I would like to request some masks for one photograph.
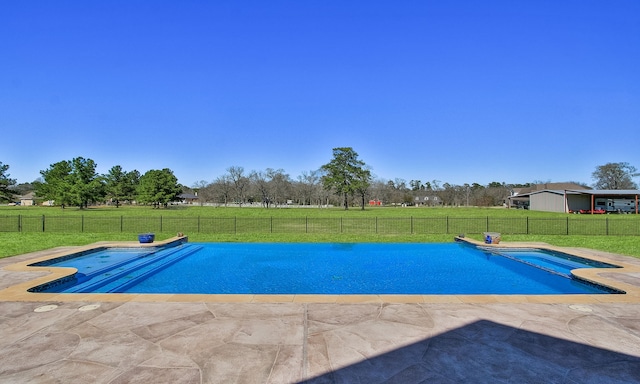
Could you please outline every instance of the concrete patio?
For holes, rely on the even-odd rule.
[[[628,295],[504,296],[443,296],[401,297],[394,300],[377,297],[351,297],[352,301],[314,297],[261,297],[201,295],[57,295],[17,292],[16,288],[51,272],[16,271],[13,264],[44,257],[58,249],[0,260],[0,382],[7,383],[430,383],[640,383],[640,301],[636,290]],[[626,273],[606,277],[640,289],[640,274],[632,269]],[[599,253],[599,257],[621,260],[632,266],[640,266],[638,259]]]

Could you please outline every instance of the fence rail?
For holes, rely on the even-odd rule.
[[[600,217],[568,216],[564,218],[532,218],[528,217],[512,218],[480,217],[474,218],[444,217],[427,218],[423,217],[381,218],[377,217],[365,218],[324,218],[310,217],[288,218],[206,217],[170,217],[166,216],[148,217],[129,217],[125,216],[103,217],[71,216],[0,216],[0,232],[19,232],[76,233],[106,233],[121,232],[132,233],[161,232],[170,233],[174,232],[217,234],[282,233],[298,234],[300,233],[321,234],[473,234],[485,232],[499,232],[504,234],[559,235],[625,235],[636,236],[640,235],[640,220],[631,220],[625,217],[608,216]]]

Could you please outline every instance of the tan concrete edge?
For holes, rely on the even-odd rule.
[[[573,271],[574,275],[591,282],[624,291],[626,294],[572,295],[303,295],[248,295],[244,294],[230,295],[202,294],[106,294],[102,293],[86,294],[32,293],[28,289],[77,273],[75,268],[43,267],[34,267],[29,265],[39,262],[97,248],[120,247],[149,247],[166,245],[178,241],[188,241],[187,237],[175,237],[167,240],[148,244],[142,244],[135,242],[101,242],[62,251],[54,251],[49,254],[6,266],[2,270],[19,273],[24,272],[47,272],[48,274],[0,290],[0,301],[64,302],[68,301],[151,302],[205,302],[228,303],[281,303],[285,302],[306,303],[607,303],[629,302],[640,303],[640,287],[626,282],[615,277],[629,274],[640,276],[640,261],[624,256],[616,255],[615,260],[602,253],[585,252],[580,250],[557,247],[544,243],[511,243],[487,244],[471,239],[457,237],[456,240],[471,244],[490,247],[533,248],[544,249],[566,253],[593,260],[614,264],[621,267],[612,269],[579,269]]]

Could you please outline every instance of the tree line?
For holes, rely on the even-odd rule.
[[[358,154],[350,147],[333,148],[333,158],[319,169],[303,173],[294,181],[284,170],[268,168],[263,171],[254,171],[246,172],[242,166],[234,166],[227,168],[226,173],[220,176],[210,183],[203,181],[197,182],[193,189],[197,192],[200,203],[211,202],[221,203],[227,205],[231,203],[240,205],[258,203],[267,208],[280,205],[292,203],[299,205],[340,205],[347,210],[353,203],[352,198],[357,197],[360,207],[364,209],[367,196],[371,193],[372,176],[368,166],[358,158]]]
[[[97,174],[96,169],[97,165],[94,160],[78,157],[71,160],[64,160],[53,164],[45,170],[40,171],[41,177],[32,183],[14,188],[6,188],[1,193],[5,201],[10,201],[19,192],[34,191],[38,201],[46,201],[61,207],[74,206],[85,208],[91,205],[101,203],[110,203],[119,207],[122,203],[129,204],[133,203],[146,204],[156,207],[167,206],[171,201],[175,201],[177,197],[183,191],[172,171],[168,169],[156,170],[151,170],[142,175],[136,170],[126,172],[118,165],[111,168],[107,174]],[[7,172],[9,166],[0,164],[1,173],[0,178],[0,184],[11,186],[15,185],[15,180],[9,178]]]
[[[51,165],[48,169],[41,171],[42,179],[34,183],[36,195],[42,199],[52,201],[64,208],[66,206],[77,206],[84,209],[90,204],[109,202],[119,207],[121,203],[131,203],[148,204],[155,207],[166,206],[178,196],[183,191],[171,169],[151,170],[142,175],[136,170],[126,172],[118,165],[112,167],[107,174],[101,175],[96,172],[96,163],[91,159],[79,157],[68,161],[61,161]]]
[[[15,195],[28,189],[35,191],[37,200],[55,202],[59,207],[74,206],[84,208],[93,204],[112,204],[118,207],[122,204],[145,204],[155,208],[166,207],[186,193],[197,195],[198,204],[214,203],[224,205],[260,204],[266,208],[290,204],[303,205],[336,205],[347,209],[353,205],[364,209],[367,204],[380,202],[385,205],[473,206],[499,206],[517,188],[529,187],[537,183],[511,184],[500,182],[492,182],[486,185],[476,183],[459,185],[434,180],[428,181],[395,179],[391,180],[373,179],[370,168],[351,147],[334,148],[331,160],[318,169],[305,172],[293,179],[282,169],[271,169],[246,171],[242,166],[232,166],[210,183],[202,180],[189,187],[179,184],[171,169],[150,170],[143,174],[136,170],[126,171],[119,165],[114,166],[105,174],[101,175],[96,172],[96,164],[93,160],[80,157],[50,165],[48,169],[40,171],[41,178],[28,185],[17,185],[8,173],[9,166],[0,162],[0,202],[12,201]],[[632,177],[639,176],[635,168],[627,163],[610,163],[597,167],[592,176],[596,189],[637,189]]]

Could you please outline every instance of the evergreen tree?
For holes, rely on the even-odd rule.
[[[69,161],[61,161],[51,165],[49,169],[40,172],[44,181],[35,184],[37,197],[48,200],[52,200],[63,208],[68,205],[75,205],[81,208],[86,208],[90,202],[100,201],[104,196],[104,187],[103,178],[96,173],[96,163],[92,160],[81,157],[77,157]]]
[[[122,201],[132,201],[134,198],[136,189],[139,182],[140,175],[138,171],[136,170],[129,172],[124,171],[121,166],[117,165],[110,169],[107,175],[105,175],[105,186],[107,195],[118,208]]]
[[[156,209],[162,205],[165,207],[172,201],[176,200],[178,195],[182,193],[182,189],[172,171],[166,168],[162,170],[150,170],[140,177],[140,182],[137,189],[138,197],[138,202],[145,204],[152,204]]]
[[[7,172],[9,168],[9,165],[6,165],[0,162],[0,202],[11,202],[15,194],[10,188],[12,186],[16,184],[16,180],[8,178],[10,176]]]
[[[81,208],[86,208],[90,202],[96,202],[102,200],[105,194],[104,185],[104,179],[96,173],[97,164],[91,159],[86,159],[82,157],[78,157],[71,160],[72,170],[71,174],[72,182],[72,195],[73,203]]]
[[[325,189],[334,191],[343,198],[343,206],[346,211],[348,208],[348,196],[357,192],[362,195],[362,209],[364,209],[364,196],[370,184],[371,178],[370,171],[366,168],[366,164],[362,161],[358,159],[358,154],[350,147],[333,148],[333,159],[328,163],[322,166],[321,170],[325,173],[322,180]]]
[[[72,203],[71,190],[72,183],[71,176],[72,167],[70,161],[61,161],[51,165],[47,170],[39,171],[42,176],[42,181],[35,184],[36,190],[36,195],[40,198],[52,201],[56,204],[60,205],[63,209]]]

